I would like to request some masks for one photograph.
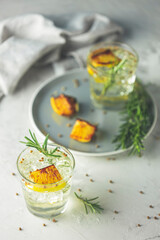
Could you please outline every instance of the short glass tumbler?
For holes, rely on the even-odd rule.
[[[55,155],[58,155],[58,157],[47,157],[42,153],[36,149],[29,147],[24,150],[19,156],[17,162],[17,167],[20,174],[21,178],[22,187],[27,207],[32,214],[42,217],[49,218],[53,217],[60,214],[64,212],[66,208],[71,188],[72,175],[74,170],[75,162],[74,158],[70,151],[63,147],[59,145],[55,144],[48,144],[48,149],[52,150],[56,148]],[[42,169],[47,167],[53,165],[57,168],[62,178],[61,180],[55,183],[47,184],[38,184],[34,182],[30,179],[30,173],[38,169]]]
[[[136,74],[136,70],[138,62],[138,56],[135,50],[131,47],[126,44],[117,42],[103,42],[103,43],[95,45],[90,51],[87,58],[87,68],[90,78],[90,95],[93,105],[96,107],[104,109],[117,109],[121,108],[124,104],[124,102],[128,99],[128,95],[133,91]]]

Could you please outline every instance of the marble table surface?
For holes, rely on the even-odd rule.
[[[144,83],[150,84],[148,88],[150,92],[155,99],[158,111],[158,117],[156,126],[152,133],[145,143],[146,149],[141,158],[134,156],[129,157],[124,154],[114,156],[115,160],[107,160],[107,157],[84,157],[75,155],[76,165],[73,180],[73,185],[68,208],[65,213],[55,218],[58,221],[55,223],[49,220],[36,217],[31,214],[26,208],[16,167],[16,161],[18,154],[22,151],[24,146],[18,142],[28,133],[28,129],[34,130],[29,119],[28,113],[30,100],[34,92],[42,82],[54,75],[54,71],[52,66],[39,67],[33,67],[21,80],[14,94],[3,98],[0,102],[0,207],[0,239],[5,240],[29,240],[55,239],[62,240],[91,240],[103,239],[116,240],[143,240],[160,239],[160,141],[160,127],[159,122],[160,116],[159,112],[160,108],[160,82],[159,77],[160,73],[159,69],[160,61],[160,43],[158,39],[158,23],[152,19],[152,26],[156,28],[149,33],[145,21],[149,22],[147,16],[151,18],[149,1],[146,1],[146,14],[141,24],[138,18],[132,22],[134,14],[133,11],[129,19],[129,14],[125,16],[125,22],[129,21],[128,25],[131,34],[124,34],[123,40],[133,46],[139,54],[140,60],[138,70],[138,74],[142,79]],[[99,200],[104,209],[102,215],[85,214],[83,207],[74,196],[74,192],[81,187],[83,195],[92,196],[99,196]],[[113,13],[113,19],[120,20],[123,26],[122,18],[116,15],[110,2],[111,13],[106,11],[106,15]],[[153,2],[151,9],[153,15],[154,10],[159,6],[157,1]],[[130,8],[136,9],[137,0]],[[89,1],[85,1],[87,5],[86,9],[88,10]],[[44,7],[46,13],[50,14],[49,10]],[[158,12],[158,8],[155,13],[158,20]],[[12,11],[9,7],[9,13],[11,16]],[[13,15],[17,13],[14,7]],[[31,12],[31,7],[26,9]],[[90,177],[85,177],[87,172]],[[91,177],[95,182],[90,182]],[[23,231],[18,231],[20,226]],[[97,6],[93,6],[95,12]],[[139,194],[141,190],[145,194]],[[14,2],[18,5],[18,0]],[[143,8],[142,3],[139,7]],[[42,141],[41,136],[37,135]],[[14,171],[15,176],[11,175]],[[113,180],[112,184],[108,181]],[[45,222],[46,227],[42,226]],[[6,7],[5,1],[3,6]],[[113,192],[108,191],[110,188]],[[118,210],[118,214],[114,213]],[[153,208],[149,207],[152,204]]]

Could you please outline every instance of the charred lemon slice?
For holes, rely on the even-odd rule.
[[[58,191],[62,189],[66,186],[66,182],[62,181],[60,182],[62,183],[53,184],[49,185],[45,185],[33,184],[35,185],[26,182],[25,184],[26,186],[27,187],[32,190],[38,192],[53,192]]]
[[[91,63],[93,67],[101,67],[105,66],[109,68],[116,66],[121,60],[121,59],[114,55],[113,51],[111,49],[107,48],[102,48],[98,49],[92,52],[89,57]]]
[[[52,108],[57,114],[65,116],[70,116],[74,114],[79,111],[79,106],[75,98],[73,97],[62,94],[57,97],[51,97],[50,100],[51,106]]]
[[[70,138],[71,138],[78,141],[83,142],[90,142],[96,130],[96,126],[89,123],[89,122],[79,119],[77,119],[73,127],[71,134],[70,133]]]
[[[50,165],[50,166],[31,172],[29,177],[31,181],[32,181],[36,184],[26,183],[25,184],[29,189],[40,192],[46,192],[44,191],[50,192],[57,191],[65,187],[66,183],[65,181],[62,181],[62,178],[59,172],[55,166],[54,165]]]

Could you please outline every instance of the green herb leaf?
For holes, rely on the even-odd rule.
[[[127,60],[125,56],[117,65],[113,67],[109,70],[108,69],[108,74],[109,78],[107,82],[103,84],[105,85],[104,86],[102,90],[101,95],[105,95],[107,91],[115,82],[115,76],[119,70],[123,67]]]
[[[56,152],[57,148],[53,149],[54,150],[49,150],[47,149],[47,145],[49,137],[49,135],[47,135],[42,146],[39,143],[34,132],[33,134],[29,128],[29,134],[30,132],[31,140],[30,138],[26,136],[24,137],[27,141],[26,142],[22,141],[19,141],[29,147],[35,148],[39,151],[43,153],[45,156],[50,157],[56,157],[58,158],[62,156],[59,155],[55,155],[54,153]],[[51,161],[51,159],[48,160]]]
[[[136,154],[140,156],[142,151],[143,149],[144,151],[144,146],[143,141],[146,134],[151,125],[153,120],[153,116],[150,113],[152,102],[144,87],[137,79],[135,86],[135,88],[133,91],[129,96],[129,98],[122,112],[121,112],[123,124],[120,127],[118,135],[117,134],[112,142],[117,144],[116,149],[116,150],[120,148],[125,149],[131,147],[130,155],[131,154]]]
[[[103,210],[104,210],[99,204],[98,202],[92,202],[98,199],[100,197],[91,198],[93,199],[88,199],[78,195],[75,191],[74,193],[75,195],[84,205],[86,214],[90,213],[88,212],[95,213],[99,213],[99,215],[102,211]]]

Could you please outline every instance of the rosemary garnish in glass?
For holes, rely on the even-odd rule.
[[[40,144],[37,139],[34,132],[33,134],[30,129],[29,131],[31,138],[30,140],[30,138],[26,136],[24,137],[27,141],[26,142],[22,141],[19,141],[29,147],[31,147],[35,148],[46,156],[49,157],[62,157],[59,155],[53,154],[56,152],[57,148],[56,146],[56,148],[52,150],[53,149],[48,150],[47,147],[48,140],[49,136],[49,133],[46,137],[43,144],[42,143],[42,147]],[[48,160],[52,161],[49,159],[48,159]]]
[[[101,95],[105,95],[107,91],[115,82],[115,77],[118,71],[123,67],[127,60],[125,56],[117,65],[112,67],[111,69],[107,71],[107,75],[109,76],[109,81],[105,82],[104,85],[103,89],[102,90]]]
[[[75,196],[83,203],[85,208],[86,214],[90,213],[88,212],[95,213],[101,213],[102,211],[103,210],[104,210],[99,204],[98,202],[92,202],[98,199],[100,197],[97,197],[89,199],[83,197],[78,195],[76,192],[74,192]]]

